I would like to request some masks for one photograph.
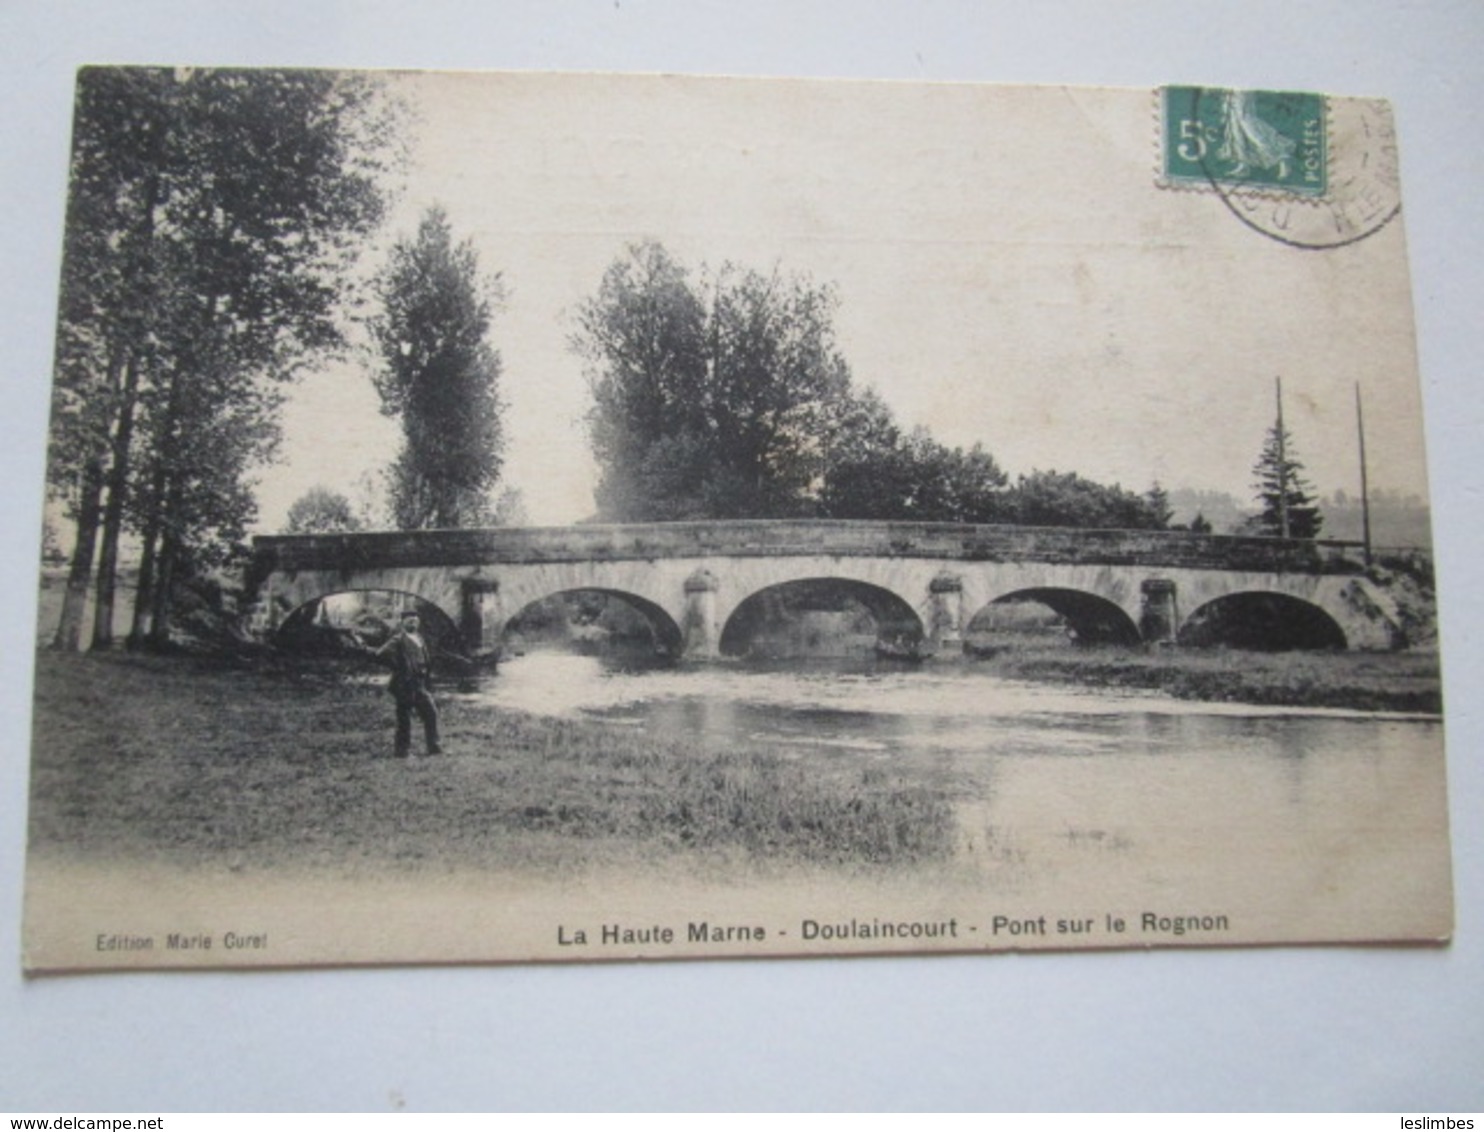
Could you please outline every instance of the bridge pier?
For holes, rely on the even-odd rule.
[[[461,586],[460,630],[464,645],[470,656],[479,656],[497,652],[500,646],[500,635],[503,624],[495,608],[499,587],[497,580],[476,577],[464,579]]]
[[[1176,583],[1172,580],[1158,577],[1145,579],[1141,584],[1142,606],[1139,627],[1140,636],[1146,644],[1172,645],[1176,642],[1179,625]]]
[[[721,627],[718,623],[717,608],[717,592],[719,584],[713,573],[703,567],[695,570],[684,582],[685,606],[682,653],[686,658],[701,659],[716,659],[720,654],[720,639]]]
[[[930,599],[930,624],[925,627],[929,646],[934,651],[963,651],[963,581],[961,576],[942,570],[929,583]]]

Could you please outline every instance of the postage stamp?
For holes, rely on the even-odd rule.
[[[1162,89],[1162,174],[1170,183],[1273,191],[1313,198],[1323,197],[1329,189],[1326,98],[1321,94],[1171,86]]]
[[[1399,160],[1392,107],[1382,99],[1332,99],[1319,94],[1172,86],[1161,89],[1158,101],[1159,162],[1156,180],[1165,189],[1193,191],[1217,198],[1235,220],[1253,232],[1301,250],[1334,250],[1365,240],[1389,225],[1401,211]]]

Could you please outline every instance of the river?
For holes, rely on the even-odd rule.
[[[1341,877],[1345,906],[1387,907],[1447,891],[1447,816],[1439,718],[1191,702],[1156,694],[1008,680],[969,668],[848,661],[639,669],[589,656],[535,651],[513,659],[470,695],[509,709],[641,729],[652,738],[711,750],[758,748],[811,765],[874,767],[938,789],[953,800],[960,831],[960,864],[1001,895],[1096,896],[1125,891],[1153,891],[1203,907],[1265,908],[1277,899],[1324,918],[1333,893],[1313,894]],[[1291,932],[1295,911],[1277,917]]]
[[[1051,757],[1152,762],[1243,756],[1247,763],[1269,764],[1287,779],[1300,764],[1306,776],[1320,775],[1339,758],[1353,772],[1357,758],[1369,759],[1435,734],[1441,725],[1437,717],[1189,701],[1153,693],[1006,679],[964,666],[911,666],[889,661],[822,661],[666,667],[552,651],[516,656],[471,694],[497,706],[549,716],[594,719],[642,728],[656,738],[713,745],[829,749],[861,758],[899,761],[949,755],[978,763]]]

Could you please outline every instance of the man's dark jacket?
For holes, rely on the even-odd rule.
[[[389,664],[392,670],[388,687],[393,696],[402,701],[412,701],[419,691],[430,691],[432,684],[429,649],[424,641],[404,631],[400,631],[378,650],[376,655]]]

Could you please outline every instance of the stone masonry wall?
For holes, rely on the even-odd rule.
[[[1359,574],[1361,566],[1345,544],[1169,532],[854,521],[749,521],[368,533],[261,537],[253,540],[260,570],[359,569],[546,562],[642,560],[715,555],[742,557],[825,555],[840,557],[899,557],[988,562],[1032,562],[1329,574]]]

